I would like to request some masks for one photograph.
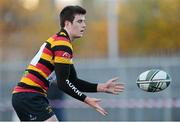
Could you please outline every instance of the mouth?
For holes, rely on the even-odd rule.
[[[79,31],[82,33],[85,31],[83,30]]]

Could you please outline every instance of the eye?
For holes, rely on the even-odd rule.
[[[76,22],[81,23],[83,22],[83,20],[79,20]]]

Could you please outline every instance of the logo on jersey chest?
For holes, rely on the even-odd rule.
[[[62,57],[69,58],[73,57],[69,54],[70,53],[65,52],[62,54]]]

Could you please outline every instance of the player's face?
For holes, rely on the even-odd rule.
[[[71,25],[70,34],[72,38],[73,39],[82,37],[85,30],[86,25],[85,22],[85,15],[80,14],[76,14],[78,15],[75,15],[75,17]]]

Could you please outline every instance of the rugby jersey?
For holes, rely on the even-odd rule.
[[[97,92],[97,83],[92,83],[82,80],[78,78],[73,64],[73,49],[70,38],[69,37],[67,32],[63,29],[58,33],[56,34],[51,37],[41,46],[39,50],[34,57],[25,71],[23,76],[20,81],[15,88],[14,87],[13,93],[28,92],[34,92],[43,94],[47,97],[47,91],[49,87],[50,82],[56,80],[59,88],[69,95],[79,100],[84,101],[85,97],[87,96],[80,92]]]
[[[39,50],[34,57],[25,71],[24,74],[22,78],[16,87],[14,88],[13,93],[22,92],[36,92],[44,94],[47,94],[48,86],[49,88],[49,83],[48,79],[54,71],[54,64],[57,63],[69,64],[73,64],[72,58],[73,56],[73,50],[71,42],[67,33],[63,28],[59,33],[56,34],[51,37],[41,46]]]

